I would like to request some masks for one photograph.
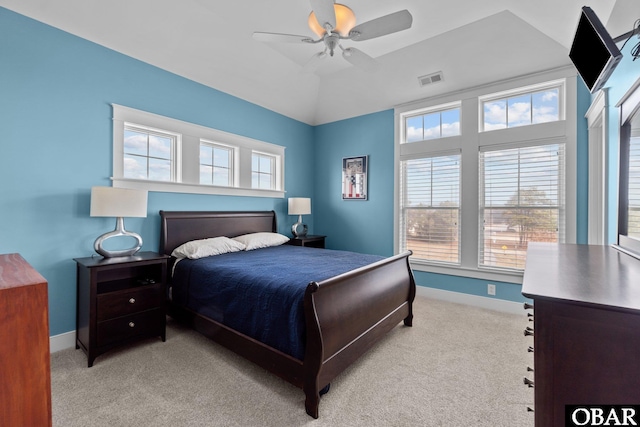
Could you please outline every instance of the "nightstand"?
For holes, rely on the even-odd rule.
[[[295,237],[290,239],[287,243],[291,245],[321,248],[325,248],[325,240],[326,236],[318,235],[309,235],[302,237]]]
[[[82,348],[88,359],[88,367],[92,366],[96,357],[115,347],[145,338],[159,336],[166,341],[165,291],[167,272],[167,256],[152,252],[140,252],[132,256],[105,258],[99,256],[73,259],[77,264],[77,315],[76,348]]]

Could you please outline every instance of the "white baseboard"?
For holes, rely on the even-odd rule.
[[[69,332],[60,334],[50,337],[50,352],[52,353],[56,352],[70,348],[75,347],[75,343],[76,333],[74,330]]]
[[[521,303],[492,298],[485,297],[456,292],[421,286],[416,286],[416,294],[420,296],[456,303],[462,304],[514,314],[521,315],[526,315],[522,303]]]
[[[514,314],[523,315],[525,312],[521,303],[455,292],[421,286],[416,286],[416,294],[420,296],[462,304]],[[75,330],[50,337],[50,352],[52,353],[70,348],[75,347]]]

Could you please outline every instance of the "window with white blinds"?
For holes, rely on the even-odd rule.
[[[629,164],[629,175],[628,198],[628,236],[640,239],[640,137],[630,137]]]
[[[424,157],[400,161],[401,176],[400,185],[400,246],[402,250],[413,250],[413,260],[420,260],[444,263],[460,264],[460,168],[461,158],[460,153],[433,157]]]
[[[512,270],[522,270],[525,266],[527,246],[529,242],[563,242],[565,225],[564,192],[565,173],[564,144],[542,145],[480,152],[479,161],[479,202],[480,237],[479,242],[479,266],[492,268]]]

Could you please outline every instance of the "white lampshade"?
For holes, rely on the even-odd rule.
[[[311,214],[311,198],[288,198],[288,211],[289,215],[304,215]]]
[[[90,216],[95,217],[147,217],[147,190],[141,190],[107,187],[92,187],[91,192],[91,201]]]

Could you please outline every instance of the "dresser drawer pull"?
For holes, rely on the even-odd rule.
[[[529,388],[533,388],[534,387],[534,383],[533,381],[528,379],[529,378],[524,377],[524,384],[528,386]]]
[[[128,324],[130,328],[134,328],[135,327],[135,323],[131,321],[132,322],[128,322],[130,323]]]
[[[532,407],[527,407],[527,412],[534,412],[534,409],[530,408]]]
[[[524,336],[533,336],[534,334],[534,330],[532,328],[528,327],[526,327],[524,331]]]
[[[534,347],[529,346],[527,350],[528,352],[533,353],[534,351]]]
[[[134,304],[136,302],[135,298],[130,298],[129,301],[129,303]]]
[[[527,372],[534,372],[534,369],[528,366],[527,367]]]
[[[524,309],[526,310],[535,308],[534,307],[533,304],[527,303],[525,301],[524,305]]]

